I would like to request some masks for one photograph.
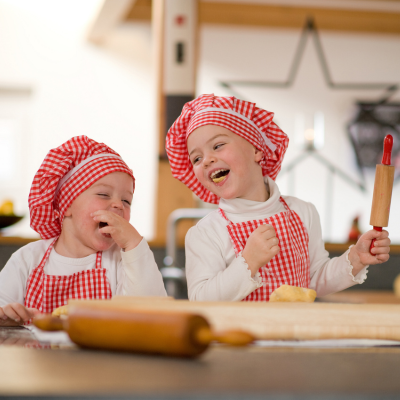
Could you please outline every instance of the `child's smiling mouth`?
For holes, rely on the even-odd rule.
[[[215,183],[219,183],[226,179],[230,171],[229,169],[220,169],[211,173],[210,176],[211,180]]]

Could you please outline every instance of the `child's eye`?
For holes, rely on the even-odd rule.
[[[200,157],[195,157],[192,162],[193,164],[193,165],[197,163],[200,159]]]
[[[98,193],[99,196],[108,197],[108,194],[104,193]]]
[[[225,144],[223,143],[218,143],[220,144],[216,144],[214,147],[214,150],[216,150],[223,146]]]
[[[124,202],[130,206],[131,204],[132,203],[127,200],[123,200],[123,202]]]

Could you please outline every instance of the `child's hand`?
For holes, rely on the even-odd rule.
[[[36,315],[40,313],[40,311],[34,308],[27,308],[21,304],[17,303],[10,303],[3,307],[0,307],[0,326],[17,326],[22,324],[28,321]]]
[[[266,224],[267,225],[262,225],[252,232],[247,241],[244,249],[242,253],[243,258],[245,258],[253,277],[259,269],[270,261],[275,256],[280,252],[279,241],[276,235],[274,227]]]
[[[101,228],[100,227],[100,232],[105,234],[109,234],[117,244],[118,246],[126,251],[132,250],[134,248],[142,241],[142,237],[132,225],[126,220],[120,216],[113,212],[108,211],[104,210],[100,210],[90,214],[96,222],[104,222],[109,225]]]
[[[353,267],[353,276],[357,275],[365,266],[369,265],[380,264],[389,260],[390,241],[388,232],[384,230],[381,232],[374,230],[370,230],[362,235],[358,240],[355,246],[352,247],[349,253],[349,259]],[[377,238],[371,250],[373,255],[370,254],[370,247],[371,243],[374,238]]]

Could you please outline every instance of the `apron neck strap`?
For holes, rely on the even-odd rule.
[[[218,211],[221,216],[230,224],[232,224],[232,223],[227,217],[224,211],[220,208],[219,207]]]
[[[58,237],[56,237],[51,243],[45,253],[38,267],[39,268],[43,269],[48,259],[52,249],[53,249],[54,245],[58,239]]]
[[[51,243],[45,253],[40,263],[37,268],[39,268],[43,269],[46,263],[55,244],[59,237],[56,237]],[[100,251],[99,250],[96,254],[96,268],[102,268],[102,252]]]
[[[232,221],[229,220],[224,211],[220,208],[218,210],[220,215],[230,224],[233,224]],[[290,211],[290,209],[289,207],[283,198],[280,195],[279,200],[283,205],[287,211]]]
[[[286,210],[290,211],[290,208],[289,207],[283,198],[282,199],[281,195],[279,199],[280,201],[284,206]]]

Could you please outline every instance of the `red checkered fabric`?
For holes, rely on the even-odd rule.
[[[106,175],[115,172],[125,172],[133,178],[133,190],[134,188],[134,177],[132,171],[115,151],[104,144],[95,141],[85,136],[76,136],[57,148],[50,150],[34,178],[29,196],[29,203],[31,226],[44,239],[49,239],[60,235],[65,212],[75,199],[95,182]]]
[[[98,252],[96,256],[96,268],[65,276],[48,275],[44,273],[44,267],[49,257],[51,251],[57,239],[52,242],[47,250],[39,266],[35,268],[28,278],[27,285],[27,291],[25,299],[25,307],[30,308],[35,308],[44,313],[50,313],[57,308],[67,304],[68,299],[111,299],[112,295],[111,287],[108,279],[106,276],[106,269],[102,267],[102,252]]]
[[[264,157],[260,162],[263,174],[275,179],[281,168],[281,164],[288,145],[289,140],[286,134],[272,121],[274,113],[258,108],[255,104],[232,97],[218,97],[210,94],[200,96],[194,100],[185,104],[181,114],[168,131],[166,142],[166,149],[170,163],[173,176],[185,184],[201,199],[209,203],[218,204],[220,198],[203,186],[196,178],[189,158],[187,146],[187,138],[195,129],[205,125],[217,125],[228,129],[245,139],[264,153]]]
[[[240,254],[243,250],[250,235],[258,226],[265,224],[269,224],[273,226],[276,232],[276,235],[279,240],[280,251],[276,256],[271,259],[269,263],[259,269],[260,274],[264,285],[251,293],[242,301],[268,301],[272,292],[276,289],[285,284],[293,286],[308,288],[310,281],[310,264],[308,247],[309,237],[306,228],[297,213],[290,209],[284,200],[280,198],[286,210],[265,219],[256,220],[239,223],[232,223],[226,216],[223,210],[219,209],[221,216],[230,223],[226,226],[236,255]]]

